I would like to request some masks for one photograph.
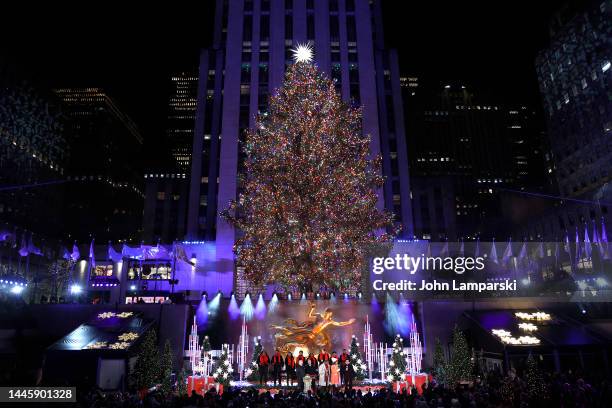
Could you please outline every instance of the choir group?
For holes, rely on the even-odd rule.
[[[301,349],[296,357],[290,351],[284,358],[278,348],[271,358],[264,349],[257,358],[260,385],[267,385],[270,370],[274,384],[280,386],[283,372],[285,372],[287,386],[292,385],[296,379],[298,388],[306,392],[315,387],[339,386],[344,385],[347,389],[352,389],[355,372],[345,348],[339,357],[335,351],[330,354],[323,348],[316,357],[312,352],[306,357]]]

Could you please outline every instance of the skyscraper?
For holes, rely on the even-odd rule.
[[[515,106],[502,103],[499,98],[494,98],[476,90],[464,82],[430,80],[414,77],[403,77],[402,84],[406,114],[408,147],[412,180],[412,190],[416,233],[418,238],[437,240],[441,239],[474,238],[477,233],[488,236],[512,228],[503,220],[498,192],[503,189],[523,190],[538,186],[543,172],[542,157],[540,146],[541,134],[535,119],[535,112],[524,105]]]
[[[290,50],[299,43],[309,42],[314,46],[315,64],[334,81],[343,100],[363,106],[363,133],[371,135],[371,151],[373,155],[382,155],[386,182],[379,196],[378,206],[393,211],[404,227],[402,236],[413,237],[408,164],[405,143],[403,113],[396,51],[384,49],[380,2],[364,0],[216,0],[213,47],[201,53],[187,228],[187,236],[192,239],[203,238],[216,241],[218,273],[232,277],[234,268],[232,252],[236,231],[218,215],[238,193],[238,175],[242,168],[243,155],[240,144],[244,136],[244,130],[253,125],[256,112],[265,110],[268,95],[281,85],[286,67],[292,63]],[[228,278],[228,289],[233,280]]]
[[[549,29],[551,35],[549,46],[538,54],[535,63],[544,107],[553,165],[548,170],[556,176],[559,196],[570,200],[559,200],[555,207],[529,224],[529,234],[535,236],[542,236],[546,239],[561,239],[566,233],[573,234],[575,229],[587,228],[592,233],[595,225],[599,226],[602,218],[610,229],[612,225],[609,215],[612,192],[610,185],[612,178],[612,42],[612,0],[583,2],[576,5],[583,8],[563,8],[553,17]]]
[[[94,238],[99,242],[110,240],[126,240],[138,238],[141,230],[143,201],[142,182],[142,137],[136,125],[101,88],[56,88],[55,93],[64,102],[64,111],[68,120],[68,137],[72,152],[66,173],[65,198],[65,226],[68,237],[72,239],[83,240]]]

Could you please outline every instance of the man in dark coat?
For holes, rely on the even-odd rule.
[[[343,384],[345,383],[345,378],[344,380],[346,368],[346,361],[350,361],[350,357],[345,348],[339,358],[340,381],[342,385]]]
[[[260,385],[266,385],[267,383],[268,377],[268,373],[269,357],[266,352],[267,351],[263,350],[260,355],[258,359]]]
[[[296,367],[296,372],[298,384],[298,388],[301,393],[304,389],[304,384],[303,379],[306,373],[305,370],[305,359],[299,359],[301,360],[297,360]]]
[[[345,362],[345,381],[346,389],[348,390],[352,390],[353,384],[353,380],[355,376],[355,372],[350,360]]]

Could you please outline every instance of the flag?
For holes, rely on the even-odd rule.
[[[94,269],[96,266],[95,262],[94,243],[95,240],[93,238],[90,245],[89,254],[90,269]]]
[[[122,254],[119,252],[115,251],[109,240],[108,247],[108,258],[112,261],[116,263],[122,261]]]
[[[184,248],[182,245],[175,244],[174,246],[174,250],[173,252],[176,259],[187,263],[191,265],[191,266],[195,266],[195,264],[188,258]]]
[[[459,254],[462,258],[463,256],[464,258],[465,252],[464,242],[462,238],[459,250]]]
[[[588,232],[587,224],[585,222],[584,239],[584,244],[586,256],[589,260],[591,258],[592,252],[592,248]]]
[[[29,255],[27,254],[29,254],[27,241],[25,232],[22,233],[21,242],[21,246],[18,252],[20,256],[24,257]]]
[[[513,254],[512,253],[512,248],[511,239],[509,239],[508,243],[502,257],[502,261],[505,265],[509,261]]]
[[[65,246],[62,246],[61,249],[62,254],[62,258],[65,260],[69,260],[71,259],[71,255]]]
[[[527,253],[526,240],[524,241],[518,256],[518,262],[520,262],[527,258]]]
[[[555,242],[555,255],[554,253],[555,258],[555,262],[556,266],[559,262],[560,260],[560,249],[559,242]]]
[[[566,231],[564,241],[564,251],[567,252],[571,259],[571,249],[569,241],[569,236],[567,230]]]
[[[474,257],[477,258],[480,256],[480,249],[479,238],[477,238],[476,241]]]
[[[80,256],[80,252],[76,242],[73,245],[73,247],[71,255],[71,259],[75,262],[79,260]]]
[[[610,255],[608,246],[608,242],[605,224],[604,218],[602,216],[602,222],[601,241],[602,255],[605,260],[610,259]]]
[[[544,245],[542,241],[541,240],[538,250],[538,254],[539,258],[544,258],[545,256]]]
[[[439,257],[444,258],[444,257],[448,257],[449,253],[449,246],[448,241],[446,241],[439,254]]]
[[[33,242],[33,238],[31,233],[28,243],[28,251],[30,254],[39,255],[43,255],[43,254],[40,248],[36,247]]]
[[[581,261],[582,255],[582,250],[579,236],[578,227],[576,227],[576,232],[575,237],[576,245],[575,262],[576,264]]]
[[[144,258],[143,250],[142,247],[128,247],[130,246],[124,244],[122,248],[122,256],[128,258],[134,259],[141,260]]]
[[[493,239],[491,246],[491,248],[489,258],[490,261],[496,263],[497,265],[498,261],[497,253],[496,251],[495,240]]]

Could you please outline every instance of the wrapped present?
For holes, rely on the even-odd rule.
[[[421,373],[413,376],[408,374],[406,376],[406,381],[408,384],[410,388],[411,388],[413,384],[413,379],[414,381],[414,385],[417,390],[417,391],[420,396],[423,392],[423,385],[425,384],[429,384],[429,379],[430,381],[429,375],[425,373]]]
[[[397,393],[403,393],[404,391],[410,394],[411,390],[410,382],[406,381],[395,381],[393,387],[393,391]]]
[[[212,387],[216,388],[219,393],[221,393],[222,388],[221,384],[216,383],[213,377],[195,376],[189,376],[187,380],[187,389],[188,395],[191,395],[192,391],[194,391],[198,394],[202,395]]]

